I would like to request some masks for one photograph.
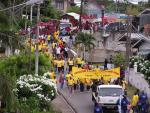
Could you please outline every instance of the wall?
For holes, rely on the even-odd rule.
[[[141,91],[144,90],[148,95],[150,98],[150,90],[149,86],[147,82],[144,78],[144,75],[140,73],[136,72],[132,69],[130,69],[129,76],[129,80],[130,84],[131,84],[135,87]]]

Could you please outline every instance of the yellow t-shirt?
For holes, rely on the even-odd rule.
[[[63,60],[61,60],[61,66],[64,66],[65,65],[65,61]]]
[[[38,48],[39,48],[39,51],[42,50],[42,44],[40,44]]]
[[[68,85],[71,86],[74,84],[74,80],[72,79],[68,79]]]
[[[77,84],[78,82],[78,78],[74,77],[74,84]]]
[[[89,86],[91,85],[91,80],[90,79],[86,79],[86,85],[90,85]]]
[[[85,61],[82,60],[81,63],[83,66],[85,63]]]
[[[56,47],[56,43],[52,43],[52,48],[55,48]]]
[[[138,95],[134,95],[132,99],[131,104],[132,106],[136,106],[139,99],[139,96]]]
[[[77,57],[79,58],[76,58],[77,65],[78,64],[82,64],[82,62],[81,58]]]
[[[57,67],[62,67],[62,63],[60,59],[58,62],[57,60]]]
[[[71,74],[67,74],[66,76],[66,80],[70,79],[68,78],[71,77]]]
[[[53,60],[53,65],[57,65],[57,61],[59,60]]]
[[[49,41],[51,37],[52,36],[48,35],[47,40]]]
[[[72,66],[73,66],[73,60],[68,60],[68,64]]]
[[[54,72],[51,72],[50,77],[52,79],[54,79],[56,77]]]

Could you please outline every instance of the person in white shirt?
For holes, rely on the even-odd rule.
[[[56,51],[57,59],[60,55],[61,48],[58,46],[57,46]]]

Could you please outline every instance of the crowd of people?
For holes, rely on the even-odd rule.
[[[44,53],[51,58],[54,69],[52,69],[49,71],[50,79],[54,81],[55,83],[59,83],[60,85],[60,89],[63,89],[65,85],[66,86],[68,87],[68,90],[70,97],[72,93],[78,91],[82,92],[86,90],[87,91],[91,91],[89,90],[96,91],[96,89],[97,85],[106,84],[112,84],[121,85],[124,89],[126,95],[127,88],[127,84],[122,77],[112,81],[111,80],[107,81],[104,80],[103,77],[98,80],[94,80],[87,78],[80,78],[73,77],[72,71],[72,67],[75,66],[79,68],[87,69],[89,70],[93,68],[87,63],[79,56],[76,57],[76,58],[68,56],[68,51],[70,47],[68,45],[63,39],[59,37],[59,31],[57,31],[53,33],[53,34],[45,36],[44,38],[39,38],[39,51]],[[123,97],[120,101],[118,99],[118,105],[121,105],[121,113],[129,113],[129,109],[131,112],[131,108],[132,109],[134,113],[149,113],[147,112],[148,106],[148,98],[146,93],[142,92],[136,92],[133,96],[131,103],[125,94]],[[30,40],[32,51],[35,51],[35,44],[33,41],[31,44],[31,40]],[[104,64],[104,69],[108,69],[107,66],[108,62],[107,59],[105,59]],[[52,48],[52,53],[49,52],[49,49]],[[110,59],[110,63],[112,63],[112,56]],[[98,67],[94,69],[96,70],[100,70]],[[99,109],[99,112],[94,112],[97,113],[101,113]],[[121,73],[121,76],[125,74],[123,73]],[[72,38],[69,39],[72,41]],[[70,37],[72,36],[70,33]]]

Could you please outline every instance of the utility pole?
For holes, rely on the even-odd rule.
[[[127,69],[126,78],[127,82],[129,82],[129,65],[131,53],[131,35],[132,27],[131,23],[132,19],[131,21],[131,16],[128,15],[128,22],[127,31],[126,44],[126,71]]]
[[[80,33],[82,30],[82,20],[81,17],[82,19],[83,9],[83,0],[81,0],[80,12],[79,25]]]
[[[30,28],[28,32],[29,32],[30,44],[30,51],[29,56],[30,54],[29,59],[29,71],[31,74],[31,66],[32,66],[31,62],[31,58],[32,50],[31,52],[32,42],[31,34],[32,24],[32,17],[33,9],[33,5],[31,5],[30,10]]]
[[[39,33],[39,24],[38,26],[40,19],[40,3],[38,3],[37,16],[37,34],[36,38],[37,36],[36,41],[36,45],[35,58],[35,74],[38,74],[38,70],[39,66],[38,68],[39,64],[39,54],[38,47]]]

